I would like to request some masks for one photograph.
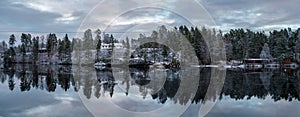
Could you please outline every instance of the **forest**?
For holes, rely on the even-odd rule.
[[[98,54],[95,56],[100,56],[99,52],[103,43],[110,44],[114,49],[114,43],[121,43],[125,49],[135,49],[133,42],[133,40],[151,39],[154,40],[163,38],[166,44],[180,45],[176,48],[172,50],[176,52],[187,52],[184,46],[180,46],[183,41],[180,41],[181,37],[187,39],[195,53],[199,61],[199,64],[211,64],[213,60],[212,60],[211,56],[226,56],[227,61],[234,60],[242,60],[245,58],[262,58],[282,60],[288,57],[295,59],[297,54],[300,53],[300,27],[296,30],[290,28],[266,32],[262,31],[252,31],[249,29],[232,29],[228,32],[222,32],[221,30],[211,29],[204,27],[199,28],[193,27],[188,28],[187,26],[174,27],[174,29],[168,29],[164,26],[161,26],[148,37],[142,34],[141,33],[139,39],[127,39],[116,39],[111,33],[110,37],[108,34],[101,36],[101,31],[98,29],[93,32],[91,29],[86,30],[82,38],[77,38],[69,39],[67,34],[61,39],[56,36],[56,34],[51,33],[46,36],[33,36],[29,34],[22,33],[20,38],[16,37],[12,33],[8,39],[0,44],[0,52],[3,63],[24,63],[39,64],[39,59],[47,57],[50,61],[50,64],[72,64],[72,60],[71,55],[80,52],[85,51],[86,56],[94,56],[91,54]],[[82,54],[77,55],[82,57]]]

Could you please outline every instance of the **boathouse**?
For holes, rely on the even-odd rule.
[[[254,58],[247,58],[249,59],[245,59],[244,58],[243,63],[245,66],[245,68],[250,69],[259,69],[264,68],[264,65],[268,64],[273,62],[273,61],[272,59],[268,59]]]

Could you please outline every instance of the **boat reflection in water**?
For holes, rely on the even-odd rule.
[[[195,74],[196,71],[184,69],[164,69],[142,68],[130,68],[127,70],[120,68],[109,68],[105,67],[98,70],[92,67],[64,66],[44,66],[22,65],[16,65],[9,68],[2,69],[0,73],[1,87],[7,86],[7,89],[1,89],[0,91],[9,94],[15,93],[20,94],[33,91],[35,94],[38,89],[39,93],[53,92],[49,95],[55,95],[62,90],[66,94],[70,94],[77,91],[82,100],[101,101],[109,101],[117,106],[129,111],[140,112],[147,112],[162,108],[165,106],[180,105],[182,106],[192,104],[182,116],[198,116],[199,104],[207,103],[205,101],[219,101],[207,116],[240,116],[244,115],[259,116],[274,116],[274,113],[263,112],[264,109],[269,109],[273,112],[288,106],[289,110],[284,109],[285,114],[275,113],[275,115],[282,115],[291,116],[299,114],[298,111],[292,111],[300,107],[300,91],[300,71],[288,69],[276,70],[263,70],[259,72],[237,71],[227,70],[223,88],[220,92],[215,88],[210,88],[210,93],[207,97],[207,93],[211,81],[219,81],[211,77],[212,71],[218,68],[197,68],[201,75],[196,79],[182,78],[184,72],[191,75]],[[110,112],[98,110],[100,115],[107,112],[108,116]],[[179,91],[181,86],[188,90]],[[17,97],[21,100],[28,97]],[[3,112],[9,110],[7,107]],[[99,105],[100,108],[106,105]],[[5,99],[5,95],[0,97]],[[261,111],[261,115],[256,113]],[[4,115],[10,115],[10,112]],[[38,103],[43,103],[43,100]],[[34,97],[37,99],[40,97]]]

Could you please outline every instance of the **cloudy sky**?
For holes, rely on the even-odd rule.
[[[254,30],[270,30],[290,27],[294,29],[300,27],[300,15],[299,0],[213,0],[167,0],[169,1],[161,0],[142,1],[140,0],[91,0],[87,1],[79,0],[12,0],[0,0],[0,40],[7,40],[10,34],[14,33],[18,38],[21,33],[30,33],[34,35],[45,35],[49,33],[57,33],[60,39],[64,33],[68,33],[72,37],[82,37],[82,32],[88,28],[94,30],[98,28],[109,33],[138,32],[147,32],[147,29],[152,29],[159,25],[166,25],[172,27],[182,25],[215,27],[224,31],[233,28],[248,28]]]

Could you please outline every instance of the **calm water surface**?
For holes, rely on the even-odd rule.
[[[54,117],[60,116],[67,117],[83,117],[96,116],[115,117],[120,116],[124,117],[139,116],[156,116],[156,114],[164,116],[198,117],[200,108],[205,104],[211,102],[215,102],[213,108],[207,113],[206,117],[238,117],[242,116],[249,117],[257,116],[262,117],[269,117],[280,116],[294,117],[300,115],[300,105],[299,101],[300,91],[300,71],[287,69],[279,70],[248,71],[211,68],[184,68],[178,69],[144,68],[107,68],[95,69],[94,67],[82,66],[44,66],[22,65],[15,65],[0,70],[0,117],[21,117],[41,116]]]

